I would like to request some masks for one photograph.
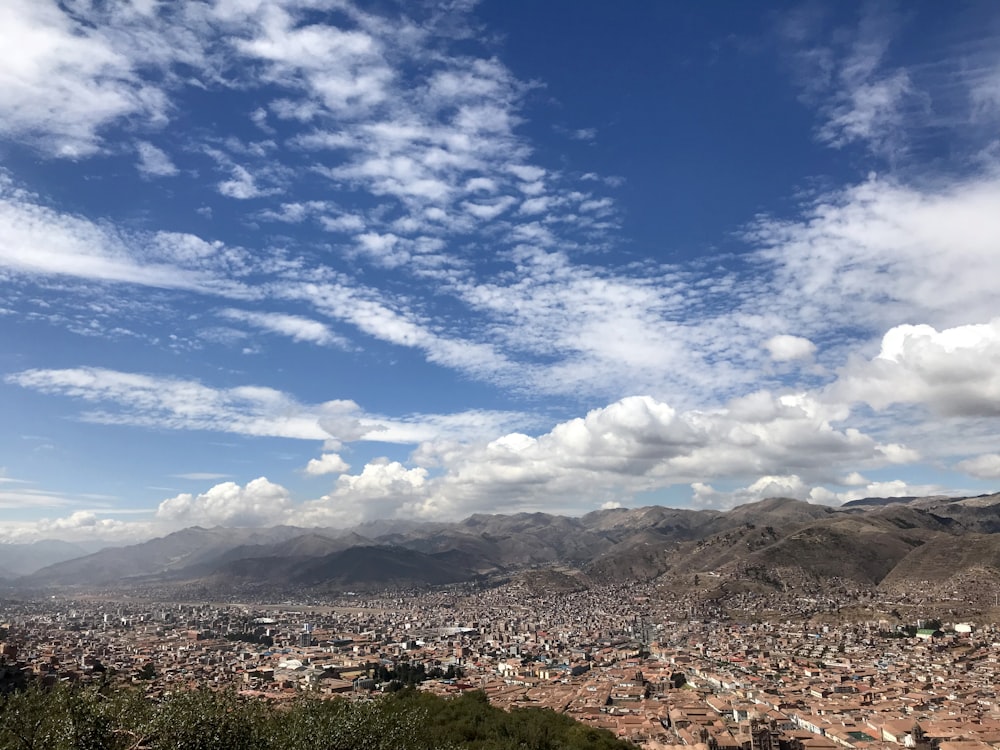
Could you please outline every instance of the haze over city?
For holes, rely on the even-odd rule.
[[[780,495],[833,506],[858,498],[991,493],[1000,477],[1000,315],[995,279],[1000,278],[1000,16],[994,3],[734,3],[705,5],[550,2],[349,3],[314,0],[212,0],[186,3],[5,0],[0,9],[0,541],[134,542],[190,526],[347,526],[374,519],[454,520],[475,513],[565,513],[654,504],[718,509]]]

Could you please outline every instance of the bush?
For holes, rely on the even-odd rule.
[[[175,693],[155,703],[131,687],[73,687],[60,685],[50,689],[35,685],[0,699],[0,750],[309,750],[445,750],[461,748],[480,750],[593,750],[630,747],[607,732],[579,724],[567,716],[541,709],[521,708],[508,713],[491,706],[482,692],[467,693],[453,700],[405,689],[375,700],[356,702],[345,699],[323,700],[306,694],[289,706],[276,707],[257,700],[244,699],[236,693],[201,690]]]

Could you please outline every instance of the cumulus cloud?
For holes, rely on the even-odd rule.
[[[699,507],[722,508],[731,508],[744,503],[754,502],[773,497],[784,497],[805,500],[810,499],[810,487],[796,474],[786,476],[763,476],[746,487],[731,491],[719,491],[709,484],[701,482],[692,482],[692,502]]]
[[[404,513],[411,514],[414,507],[425,503],[429,487],[427,470],[420,467],[408,468],[396,461],[380,459],[365,465],[359,475],[342,474],[338,479],[333,491],[320,499],[304,503],[296,515],[305,523],[311,525],[347,525],[378,518],[390,518]]]
[[[866,403],[877,409],[884,409],[894,404],[919,404],[938,414],[950,416],[1000,416],[1000,317],[986,324],[966,325],[939,331],[928,325],[903,325],[892,328],[884,335],[879,354],[873,359],[851,361],[830,388],[830,394],[840,400]]]
[[[28,543],[54,538],[69,541],[102,541],[119,544],[127,544],[143,541],[155,535],[159,528],[151,522],[137,521],[124,521],[109,517],[103,517],[107,512],[98,513],[88,510],[78,510],[66,516],[54,518],[43,518],[36,521],[22,523],[0,522],[0,542],[17,543]]]
[[[811,485],[796,475],[783,476],[763,476],[747,486],[727,491],[717,490],[709,484],[698,482],[692,484],[692,501],[696,506],[727,509],[743,504],[774,497],[788,497],[814,503],[837,506],[850,501],[868,498],[893,498],[927,496],[942,493],[940,485],[914,485],[901,480],[893,480],[878,482],[866,482],[861,486],[838,492],[821,485]],[[852,485],[856,482],[845,482]]]
[[[431,517],[452,517],[492,507],[585,509],[643,491],[718,478],[754,480],[753,492],[765,492],[761,477],[801,476],[803,481],[830,482],[858,466],[880,466],[913,460],[917,455],[904,445],[881,442],[853,427],[835,427],[850,414],[844,407],[822,401],[807,393],[777,395],[762,391],[729,402],[723,409],[682,411],[651,397],[629,397],[565,422],[536,437],[513,431],[491,440],[482,439],[517,416],[504,413],[472,412],[449,415],[416,415],[408,420],[375,419],[350,401],[333,401],[314,406],[300,405],[282,392],[253,385],[219,391],[195,382],[84,368],[74,370],[26,371],[7,378],[13,384],[116,406],[117,410],[88,412],[85,417],[98,422],[192,429],[209,429],[249,434],[327,440],[327,455],[308,464],[307,473],[342,473],[327,505],[347,508],[353,501],[360,512],[409,512]],[[344,474],[348,467],[335,452],[340,444],[358,439],[420,444],[409,468],[398,462],[369,463],[356,475]],[[427,467],[441,468],[433,477]]]
[[[551,431],[537,437],[513,432],[481,446],[423,445],[413,456],[424,465],[440,464],[445,472],[427,481],[427,495],[422,505],[412,507],[425,515],[453,517],[499,505],[509,508],[589,509],[609,500],[682,483],[704,483],[707,478],[752,479],[745,498],[776,494],[807,495],[812,483],[835,481],[836,467],[887,465],[892,449],[853,428],[836,429],[831,421],[848,416],[840,407],[834,409],[805,394],[776,395],[760,392],[713,411],[678,411],[649,397],[630,397],[555,426]],[[580,507],[582,497],[588,498],[585,508]],[[705,484],[705,493],[715,492]]]
[[[867,498],[893,498],[916,497],[945,494],[943,486],[933,484],[912,484],[900,479],[869,483],[865,486],[841,492],[835,492],[823,487],[813,488],[810,493],[810,501],[834,505]]]
[[[869,484],[869,480],[864,477],[863,475],[856,471],[852,471],[839,480],[839,484],[850,486],[860,486]]]
[[[772,359],[780,362],[807,359],[811,358],[816,350],[816,346],[807,338],[785,334],[779,334],[770,339],[764,344]]]
[[[317,476],[329,474],[341,474],[345,473],[350,469],[350,465],[343,460],[340,455],[333,453],[325,453],[318,459],[311,459],[308,463],[305,469],[305,473],[311,476]]]
[[[284,521],[292,505],[289,492],[282,486],[271,482],[263,476],[241,486],[233,482],[219,483],[200,495],[184,493],[163,501],[159,504],[155,516],[156,520],[178,527],[197,525],[208,526],[225,525],[241,527],[252,527],[272,525]]]
[[[333,497],[342,497],[349,496],[353,499],[374,500],[409,495],[420,491],[426,481],[427,471],[421,468],[407,469],[397,461],[380,461],[367,464],[360,475],[344,475],[338,479]]]
[[[1000,479],[1000,454],[994,453],[983,454],[961,461],[956,464],[955,468],[969,475],[982,479]]]

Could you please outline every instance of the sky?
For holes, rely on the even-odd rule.
[[[475,513],[570,513],[646,505],[720,509],[776,495],[835,505],[861,497],[992,493],[1000,483],[1000,12],[994,2],[589,3],[576,0],[446,0],[402,3],[335,0],[4,0],[0,16],[0,541],[22,543],[49,537],[125,544],[193,525],[347,527],[372,519],[456,520]]]

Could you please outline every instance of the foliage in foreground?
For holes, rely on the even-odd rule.
[[[49,689],[36,686],[0,697],[0,750],[430,750],[438,748],[469,748],[477,750],[577,750],[631,747],[609,734],[550,711],[526,708],[505,712],[489,705],[483,693],[471,693],[451,700],[407,690],[370,701],[326,700],[305,696],[288,706],[277,707],[228,692],[197,691],[176,693],[154,703],[131,688],[60,687]]]

